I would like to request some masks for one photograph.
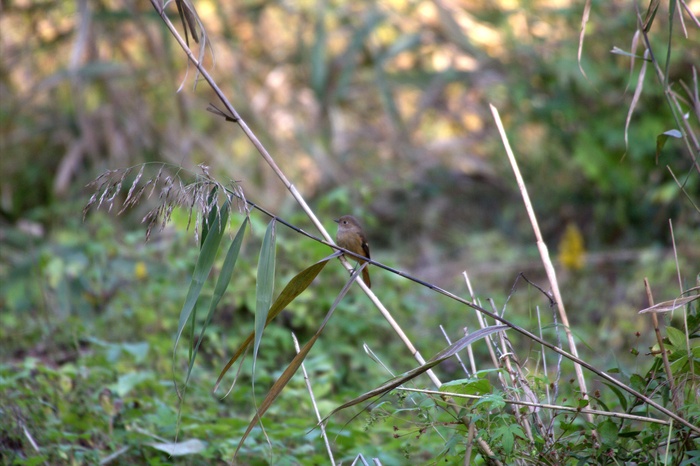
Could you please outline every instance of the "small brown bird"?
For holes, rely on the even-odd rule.
[[[346,215],[334,220],[338,225],[338,229],[336,237],[336,243],[341,247],[359,255],[370,258],[370,252],[366,237],[361,226],[356,218],[350,215]],[[365,284],[371,288],[371,283],[369,273],[366,266],[362,271],[362,278]],[[365,261],[352,256],[345,256],[350,260],[357,260],[361,266]]]

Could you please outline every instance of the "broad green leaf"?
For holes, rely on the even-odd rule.
[[[453,393],[472,395],[483,395],[492,392],[492,387],[490,383],[487,379],[477,378],[475,379],[461,379],[448,382],[440,386],[440,391],[447,391]]]
[[[640,375],[635,373],[630,376],[630,386],[637,391],[642,392],[645,390],[646,386],[646,380]]]
[[[258,409],[241,439],[234,454],[234,459],[248,435],[259,421],[294,375],[321,334],[338,305],[352,285],[363,267],[359,267],[351,276],[331,306],[321,325],[311,339],[302,348],[282,374],[275,382]]]
[[[277,317],[281,311],[308,287],[325,266],[329,260],[338,255],[334,255],[323,259],[304,270],[291,279],[270,309],[265,326]],[[253,331],[240,346],[236,351],[219,375],[213,390],[215,392],[224,376],[237,359],[243,354],[253,340],[255,335]]]
[[[488,406],[488,410],[499,410],[503,409],[506,405],[504,398],[504,396],[500,391],[495,393],[491,393],[481,397],[473,406],[476,407],[483,405]]]
[[[120,397],[126,397],[132,390],[135,387],[141,383],[153,379],[154,375],[149,371],[140,371],[136,372],[132,372],[119,376],[118,381],[110,386],[113,392]]]
[[[135,362],[140,363],[145,361],[148,354],[149,348],[149,342],[139,342],[137,343],[121,343],[120,345],[124,351],[130,354],[135,358]]]
[[[681,331],[673,327],[668,326],[666,330],[667,335],[673,348],[671,348],[672,351],[681,350],[685,350],[687,346],[685,334]]]
[[[494,438],[507,454],[512,453],[514,445],[514,437],[513,433],[508,426],[501,426],[496,428],[494,432],[493,431]]]
[[[181,311],[178,326],[173,352],[173,358],[183,330],[194,308],[201,293],[204,284],[210,273],[219,248],[221,240],[225,232],[229,213],[229,203],[227,200],[224,205],[209,228],[209,232],[201,247],[199,257],[197,261],[185,302]]]
[[[436,459],[440,459],[444,457],[454,448],[464,443],[464,433],[454,430],[451,436],[444,445],[443,449],[439,453]]]
[[[276,254],[276,220],[273,218],[268,225],[262,244],[258,265],[256,288],[255,332],[253,359],[253,374],[255,371],[256,361],[259,348],[273,296]]]
[[[403,384],[417,377],[455,354],[467,346],[486,336],[499,331],[507,330],[510,327],[503,325],[484,328],[463,337],[437,354],[423,365],[411,370],[400,376],[389,380],[380,386],[334,409],[322,422],[324,422],[334,414],[344,409],[355,405],[374,397],[385,394]]]
[[[620,403],[622,410],[626,412],[628,408],[627,400],[625,396],[619,388],[613,385],[606,383],[604,383],[607,387],[613,391],[613,392],[617,397]]]
[[[240,250],[247,225],[249,219],[246,217],[230,246],[219,275],[212,298],[210,302],[209,309],[205,322],[202,327],[200,334],[191,356],[184,386],[187,386],[195,360],[206,330],[211,321],[214,312],[225,292],[230,282]]]
[[[598,426],[597,430],[600,436],[600,439],[603,444],[607,446],[614,446],[618,438],[618,426],[612,421],[608,419],[604,421]]]
[[[670,363],[670,368],[673,374],[677,376],[689,372],[690,366],[690,361],[687,355],[687,351],[678,351],[674,353],[668,358],[672,361]]]

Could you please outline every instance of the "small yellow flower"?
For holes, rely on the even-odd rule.
[[[135,265],[134,269],[134,273],[135,277],[137,280],[141,280],[145,279],[148,275],[148,271],[146,263],[143,261],[138,261]]]
[[[583,236],[580,230],[575,224],[571,222],[567,226],[559,245],[559,260],[564,267],[571,270],[578,270],[582,269],[585,263],[585,249]]]

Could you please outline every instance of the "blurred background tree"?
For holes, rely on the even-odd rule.
[[[568,219],[577,222],[591,247],[632,246],[653,238],[667,239],[666,219],[688,210],[663,164],[655,161],[655,137],[672,122],[658,86],[648,86],[632,121],[629,149],[623,145],[624,117],[631,100],[629,58],[610,54],[611,47],[628,45],[636,26],[633,7],[626,2],[593,2],[582,62],[587,78],[580,73],[576,59],[581,10],[570,2],[483,2],[431,1],[364,3],[322,1],[293,4],[263,1],[238,4],[197,3],[213,52],[207,61],[224,90],[308,198],[342,209],[358,210],[376,229],[375,242],[383,246],[414,240],[419,246],[411,266],[457,257],[461,261],[471,258],[460,236],[466,231],[496,228],[508,235],[529,234],[528,227],[517,224],[512,185],[486,107],[493,102],[505,116],[536,198],[547,215],[546,232],[555,239]],[[190,70],[148,3],[123,1],[16,2],[3,5],[2,211],[5,221],[16,221],[43,207],[55,208],[81,194],[80,187],[103,170],[160,159],[189,167],[205,162],[220,174],[242,181],[250,197],[270,206],[287,199],[283,187],[272,178],[239,132],[203,111],[212,94],[204,85],[193,91]],[[677,43],[670,71],[672,81],[692,82],[692,64],[700,62],[697,29],[688,28],[688,36]],[[669,143],[661,155],[681,173],[685,168],[681,145]],[[688,192],[697,192],[697,177],[690,178]],[[666,25],[662,17],[653,25],[661,33]]]

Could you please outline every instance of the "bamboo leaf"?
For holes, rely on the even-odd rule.
[[[191,355],[186,378],[184,385],[186,389],[197,354],[207,328],[210,322],[214,312],[225,292],[230,282],[239,254],[246,228],[250,219],[246,217],[230,246],[219,275],[212,298],[210,302],[208,314],[200,332],[199,337]]]
[[[234,454],[234,459],[242,446],[245,440],[252,430],[282,391],[294,374],[298,369],[306,356],[318,338],[319,332],[309,340],[295,357],[279,378],[275,382],[266,396],[260,405],[257,412],[249,424],[240,441]]]
[[[201,293],[204,284],[210,273],[219,248],[220,243],[225,231],[229,213],[229,203],[227,200],[213,223],[209,228],[209,232],[203,242],[184,304],[180,314],[177,333],[173,350],[173,359],[184,327],[187,323]]]
[[[289,365],[275,382],[258,409],[241,439],[234,454],[234,459],[249,434],[291,379],[321,334],[338,305],[352,285],[362,269],[360,266],[352,275],[336,298],[318,330],[293,359]],[[324,264],[330,259],[326,258]]]
[[[673,300],[665,301],[639,311],[639,313],[661,313],[670,312],[676,309],[680,308],[693,301],[700,299],[700,295],[690,296],[677,298]]]
[[[647,10],[643,24],[643,28],[645,32],[649,32],[659,8],[660,2],[659,0],[652,0],[649,5]]]
[[[337,256],[337,254],[323,259],[304,270],[291,279],[270,309],[268,313],[265,327],[284,310],[287,306],[309,286],[329,261],[332,258]],[[255,334],[253,331],[239,347],[221,372],[215,384],[213,391],[216,391],[221,381],[230,368],[235,362],[245,351],[254,339]]]
[[[276,255],[276,220],[273,218],[269,223],[262,243],[257,273],[256,298],[255,323],[255,333],[253,357],[253,374],[255,373],[256,361],[263,332],[267,324],[267,318],[272,300],[274,288],[275,263]]]
[[[192,6],[183,0],[175,0],[185,35],[186,44],[189,46],[188,28],[195,43],[200,42],[196,28],[197,24],[195,17],[196,13],[194,11]]]
[[[204,219],[202,227],[202,232],[200,242],[200,248],[202,247],[211,227],[215,223],[218,213],[216,201],[217,197],[217,186],[214,186],[210,192],[207,201],[207,206],[210,206],[209,214],[206,219]]]

